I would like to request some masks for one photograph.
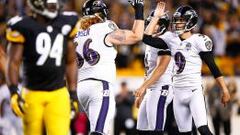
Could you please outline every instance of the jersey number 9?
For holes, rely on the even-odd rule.
[[[177,73],[178,74],[182,73],[185,67],[186,61],[185,57],[184,56],[181,52],[177,52],[175,55],[175,64],[176,64],[178,68]]]

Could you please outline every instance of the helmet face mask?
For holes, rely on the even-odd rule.
[[[184,33],[185,31],[186,33],[186,28],[185,30],[186,26],[186,22],[187,23],[185,19],[180,17],[178,18],[174,17],[176,18],[173,18],[172,27],[173,25],[173,30],[176,34],[180,35]]]
[[[195,27],[197,24],[198,20],[198,16],[195,10],[194,10],[189,6],[182,6],[180,7],[176,10],[176,11],[173,16],[172,23],[172,28],[175,33],[179,35],[180,35],[186,32],[190,31],[195,28]]]
[[[52,19],[56,18],[59,12],[60,8],[60,2],[59,4],[58,0],[27,0],[28,4],[32,11],[34,11],[36,13],[46,17],[50,19]]]
[[[84,4],[82,10],[84,16],[93,15],[97,14],[99,16],[104,20],[107,18],[108,14],[108,9],[105,3],[104,3],[100,0],[87,0]]]

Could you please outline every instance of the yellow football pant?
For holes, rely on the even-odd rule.
[[[36,91],[28,90],[24,88],[22,92],[23,99],[25,100],[23,123],[24,127],[24,135],[43,135],[43,129],[45,128],[47,135],[68,135],[69,131],[70,123],[70,100],[67,88],[65,87],[60,89],[49,92],[43,91]]]

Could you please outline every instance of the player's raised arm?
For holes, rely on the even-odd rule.
[[[154,31],[155,31],[155,27],[156,27],[161,16],[163,16],[165,13],[165,3],[163,2],[159,2],[157,5],[157,6],[154,12],[154,16],[150,18],[152,19],[151,20],[149,24],[146,28],[144,32],[144,34],[149,35],[153,35]]]
[[[118,29],[111,33],[107,35],[105,41],[107,44],[122,45],[130,45],[134,44],[139,41],[142,40],[144,29],[144,1],[142,0],[133,0],[129,1],[134,8],[135,12],[135,19],[134,24],[132,28],[132,30],[126,30]]]
[[[165,12],[165,3],[163,2],[159,2],[157,5],[157,6],[152,16],[151,15],[151,20],[146,29],[145,30],[143,38],[143,42],[146,44],[155,48],[161,49],[165,49],[166,45],[165,41],[162,39],[158,37],[154,36],[153,36],[157,25],[159,25],[159,21],[161,18],[165,18],[169,16],[165,15],[164,10]]]
[[[171,59],[171,52],[168,46],[164,41],[162,42],[160,38],[157,36],[155,35],[160,35],[164,34],[167,30],[170,23],[170,20],[168,16],[162,16],[160,20],[157,23],[156,28],[154,28],[153,34],[154,36],[149,35],[148,39],[145,39],[144,43],[147,45],[152,44],[149,46],[156,44],[156,46],[157,46],[161,45],[161,49],[159,49],[157,53],[158,57],[156,57],[156,66],[151,73],[149,73],[144,80],[144,82],[139,89],[138,88],[135,94],[138,97],[142,97],[144,94],[147,88],[155,83],[165,72]],[[154,12],[152,12],[150,16],[147,18],[146,23],[149,23],[151,20]],[[149,58],[144,58],[147,59]],[[147,66],[149,65],[144,65]],[[146,43],[147,42],[149,43]]]

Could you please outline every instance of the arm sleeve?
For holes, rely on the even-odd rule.
[[[212,41],[209,37],[205,35],[199,34],[197,39],[198,43],[198,48],[199,52],[211,52],[213,49],[213,45]]]
[[[143,41],[144,43],[152,47],[159,49],[165,49],[163,50],[169,49],[170,50],[168,46],[164,40],[160,38],[156,37],[151,37],[153,36],[144,34]]]
[[[214,57],[212,52],[200,52],[199,54],[202,60],[206,63],[214,77],[217,78],[221,76],[222,76],[222,74],[219,69],[214,60]]]

